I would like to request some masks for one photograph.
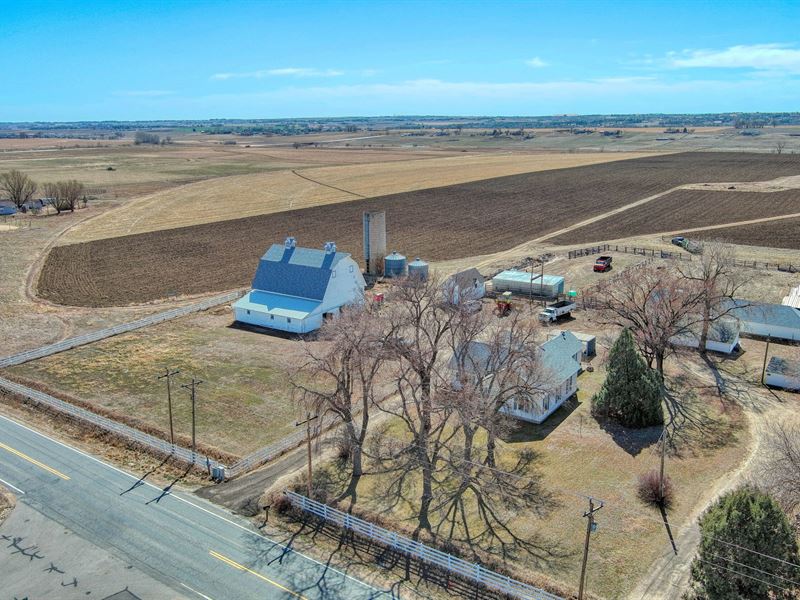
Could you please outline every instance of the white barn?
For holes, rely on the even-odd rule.
[[[766,370],[764,383],[768,385],[794,391],[800,391],[800,361],[784,359],[776,356],[771,357]]]
[[[362,302],[365,285],[365,281],[357,264],[348,253],[338,252],[334,243],[328,242],[323,250],[297,247],[295,239],[290,237],[283,245],[275,244],[261,257],[252,285],[252,289],[233,305],[235,320],[242,323],[294,333],[307,333],[320,328],[324,319],[335,316],[344,305]]]
[[[500,411],[511,417],[535,424],[541,424],[577,391],[577,378],[581,370],[580,357],[583,349],[580,341],[571,332],[565,331],[560,335],[545,342],[540,348],[542,365],[549,380],[549,391],[531,396],[515,397],[508,400]],[[491,353],[490,346],[482,342],[472,342],[464,352],[468,352],[466,364],[475,377],[485,378],[492,377],[489,366]],[[457,357],[451,359],[451,370],[456,371]]]

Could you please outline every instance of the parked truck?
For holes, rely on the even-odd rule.
[[[569,316],[572,310],[576,308],[575,301],[563,300],[549,305],[540,312],[538,317],[540,321],[547,322],[554,322],[564,316]]]
[[[596,259],[593,269],[596,272],[604,272],[611,269],[612,257],[610,256],[601,256]]]

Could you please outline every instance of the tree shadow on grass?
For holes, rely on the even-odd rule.
[[[603,430],[610,435],[615,443],[629,455],[634,457],[638,455],[644,450],[652,446],[657,443],[662,433],[662,426],[656,426],[636,429],[625,427],[611,420],[607,419],[597,418],[598,423]]]

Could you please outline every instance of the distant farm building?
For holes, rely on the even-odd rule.
[[[13,215],[17,213],[17,208],[13,201],[0,200],[0,216],[8,216]]]
[[[348,253],[338,252],[334,243],[328,242],[323,250],[297,247],[294,238],[288,238],[283,245],[275,244],[261,257],[250,291],[233,305],[236,321],[267,328],[296,333],[307,333],[320,328],[325,318],[330,318],[339,313],[342,306],[362,302],[365,285],[364,279],[357,264]]]
[[[731,310],[730,314],[738,319],[742,333],[775,339],[791,341],[800,341],[800,309],[785,305],[773,304],[751,303],[745,300],[735,300],[736,307]]]
[[[577,391],[577,378],[581,370],[580,357],[582,350],[581,342],[570,332],[564,332],[546,342],[541,347],[541,366],[549,383],[549,391],[512,398],[505,403],[501,411],[508,416],[528,422],[538,424],[543,422]],[[453,356],[450,362],[450,368],[455,374],[460,363],[468,375],[486,381],[494,375],[491,370],[493,348],[484,342],[472,342],[461,348],[460,353]]]
[[[768,385],[794,391],[800,391],[800,361],[795,361],[773,356],[770,360],[766,369],[765,378],[764,382]]]

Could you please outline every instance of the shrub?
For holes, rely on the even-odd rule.
[[[661,496],[661,489],[660,472],[656,468],[639,476],[637,491],[637,495],[641,501],[646,504],[666,508],[672,507],[674,497],[674,488],[670,478],[665,476],[664,480],[663,499]]]

